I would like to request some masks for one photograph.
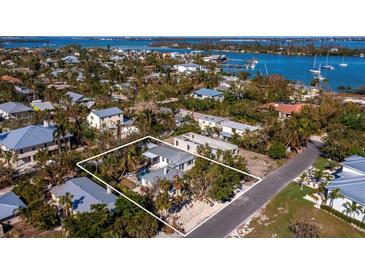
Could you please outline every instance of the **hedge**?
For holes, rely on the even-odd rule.
[[[321,205],[320,208],[332,214],[350,224],[354,224],[356,226],[360,228],[365,229],[365,223],[356,219],[350,217],[334,209],[329,206],[325,205]]]

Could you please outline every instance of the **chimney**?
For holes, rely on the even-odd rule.
[[[168,175],[167,174],[168,171],[166,165],[164,168],[164,175]]]
[[[112,190],[108,185],[107,188],[107,193],[111,194]]]

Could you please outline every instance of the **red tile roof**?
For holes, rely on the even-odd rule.
[[[14,84],[17,83],[15,84],[19,84],[23,82],[19,79],[11,76],[5,75],[4,75],[0,77],[0,80],[3,81],[10,82]]]
[[[286,114],[299,113],[301,110],[303,106],[303,104],[298,103],[296,104],[275,103],[271,103],[267,105],[274,107],[278,112],[280,112]]]

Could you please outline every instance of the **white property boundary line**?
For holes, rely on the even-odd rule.
[[[108,188],[111,189],[146,212],[152,216],[184,237],[188,236],[192,232],[213,217],[244,194],[245,193],[262,181],[262,179],[256,176],[240,170],[224,164],[217,161],[195,153],[186,150],[175,146],[169,143],[149,135],[136,140],[115,148],[99,154],[78,162],[76,164],[78,167],[102,183]],[[220,165],[235,171],[246,175],[251,177],[257,179],[258,181],[246,189],[224,206],[197,225],[187,233],[183,233],[172,226],[160,218],[131,199],[120,191],[115,188],[82,166],[81,164],[99,157],[122,148],[141,141],[146,139],[151,139],[183,151],[192,154],[197,157],[199,157],[212,162]]]

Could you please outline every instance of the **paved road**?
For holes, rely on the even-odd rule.
[[[302,172],[312,164],[319,154],[319,149],[312,144],[308,144],[308,148],[294,158],[290,160],[287,164],[276,170],[269,175],[262,181],[256,185],[236,200],[187,236],[189,238],[222,238],[227,236],[236,228],[259,209],[266,204],[269,200]]]

